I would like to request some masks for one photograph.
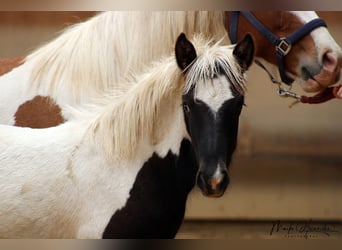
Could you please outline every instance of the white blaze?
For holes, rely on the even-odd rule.
[[[227,82],[227,77],[223,75],[219,75],[221,76],[216,77],[211,80],[211,83],[207,81],[203,82],[197,82],[198,86],[197,86],[195,95],[195,99],[201,101],[207,105],[208,105],[211,110],[215,113],[217,113],[220,108],[223,104],[225,102],[230,99],[234,98],[234,97],[230,88],[230,85],[228,81]]]

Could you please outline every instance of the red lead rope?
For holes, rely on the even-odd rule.
[[[302,103],[313,104],[317,104],[329,101],[330,100],[335,98],[334,92],[334,88],[340,89],[342,86],[342,85],[337,85],[339,86],[330,87],[325,89],[324,91],[313,96],[307,97],[309,96],[301,96],[300,100],[298,100]]]

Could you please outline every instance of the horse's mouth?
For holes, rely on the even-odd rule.
[[[302,75],[302,79],[305,81],[311,80],[316,81],[314,77],[314,76],[319,74],[319,72],[315,74],[314,74],[311,72],[310,71],[308,68],[304,67],[302,67],[301,71]]]
[[[206,197],[213,198],[219,198],[223,196],[224,192],[214,193],[209,193],[207,192],[202,190],[202,194]]]
[[[301,78],[304,83],[306,83],[302,85],[304,91],[309,92],[317,92],[325,88],[324,84],[322,84],[319,78],[322,73],[322,71],[318,70],[314,73],[312,71],[305,67],[302,67],[301,72],[302,73]]]
[[[340,68],[338,67],[334,68],[326,66],[322,66],[322,67],[313,68],[309,67],[302,67],[301,70],[302,75],[301,76],[302,79],[305,83],[304,90],[307,92],[316,92],[326,88],[333,85],[339,81],[340,77]]]

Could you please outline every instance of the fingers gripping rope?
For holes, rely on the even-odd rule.
[[[301,96],[301,97],[299,101],[302,103],[313,104],[317,104],[329,101],[330,100],[335,98],[334,90],[335,88],[340,89],[342,86],[342,85],[338,85],[338,86],[326,88],[324,91],[317,94],[313,96],[307,97],[309,96]]]

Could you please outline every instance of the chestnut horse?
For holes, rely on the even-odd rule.
[[[277,73],[278,63],[276,48],[258,29],[254,27],[254,23],[247,20],[244,13],[238,15],[228,12],[107,12],[98,15],[86,22],[71,27],[53,41],[43,46],[21,61],[10,60],[6,68],[0,69],[2,73],[9,72],[0,77],[0,123],[39,128],[55,126],[69,119],[68,114],[63,108],[65,104],[72,106],[88,103],[112,89],[113,85],[134,80],[133,76],[140,72],[152,61],[166,55],[172,51],[172,45],[177,35],[184,30],[189,36],[196,32],[200,32],[214,41],[222,40],[223,45],[230,43],[226,32],[232,29],[236,31],[235,38],[240,40],[247,31],[252,34],[255,41],[256,56],[263,59]],[[187,196],[195,185],[198,168],[193,148],[188,140],[183,140],[176,168],[158,168],[154,161],[140,170],[130,192],[130,197],[125,206],[113,215],[111,226],[106,229],[105,237],[137,238],[148,237],[156,238],[174,237],[183,219]],[[299,81],[306,91],[315,91],[335,83],[338,78],[341,61],[340,49],[322,23],[313,30],[291,45],[291,49],[284,58],[283,62],[287,76]],[[314,12],[253,12],[254,16],[272,33],[277,37],[286,37],[318,17]],[[233,15],[238,16],[238,22],[229,22]],[[238,23],[235,29],[232,23]],[[14,66],[18,66],[10,71]]]

